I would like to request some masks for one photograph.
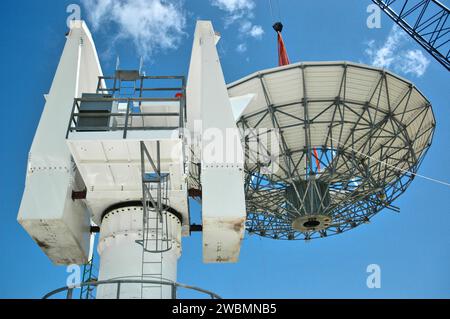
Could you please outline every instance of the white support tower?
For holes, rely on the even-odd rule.
[[[173,286],[163,284],[177,281],[177,263],[181,253],[181,236],[190,236],[190,223],[188,193],[189,155],[193,152],[201,167],[202,209],[204,262],[237,262],[246,218],[244,191],[243,156],[239,136],[216,48],[217,38],[210,22],[202,21],[198,23],[194,41],[188,86],[183,76],[145,76],[134,70],[117,70],[113,76],[103,76],[92,37],[84,21],[73,21],[67,40],[31,150],[25,190],[18,218],[19,222],[56,265],[86,264],[90,255],[91,224],[101,227],[97,248],[100,258],[99,281],[124,280],[157,281],[153,283],[132,283],[120,285],[105,285],[97,287],[97,298],[174,298]],[[213,160],[206,154],[207,149],[224,147],[229,140],[214,140],[207,144],[204,139],[215,128],[224,138],[233,137],[232,158]],[[195,139],[186,138],[185,127],[192,130]],[[173,81],[180,84],[174,89]],[[224,184],[228,190],[224,196]]]

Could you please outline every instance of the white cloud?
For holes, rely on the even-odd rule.
[[[417,49],[415,50],[410,50],[406,51],[402,58],[398,66],[399,70],[400,70],[404,73],[410,73],[414,74],[419,77],[423,75],[426,71],[430,62],[430,60],[425,56],[421,50]]]
[[[250,35],[253,37],[257,38],[261,38],[264,33],[264,31],[261,26],[257,25],[254,25],[250,31]]]
[[[406,74],[412,74],[420,78],[425,73],[430,62],[428,58],[424,55],[422,51],[418,49],[414,49],[414,50],[406,48],[411,41],[406,33],[397,26],[394,26],[390,32],[385,42],[381,46],[377,46],[374,40],[369,41],[367,44],[368,48],[364,51],[370,60],[370,64],[379,67],[393,69],[394,71]]]
[[[131,40],[134,44],[139,54],[145,57],[150,57],[155,51],[162,50],[173,49],[177,48],[185,35],[186,15],[183,9],[183,5],[182,0],[81,0],[88,14],[88,18],[95,30],[106,30],[112,26],[118,28],[118,33],[113,40]]]
[[[254,9],[256,8],[256,4],[254,0],[210,0],[211,4],[221,10],[226,12],[225,23],[225,27],[229,27],[231,25],[235,23],[239,25],[239,32],[241,36],[248,37],[252,37],[257,39],[261,39],[264,32],[262,26],[258,25],[254,25],[251,21],[254,17]]]
[[[236,51],[240,53],[243,53],[247,51],[247,45],[245,43],[241,43],[236,47]]]
[[[251,37],[258,39],[261,39],[263,34],[264,34],[264,31],[262,27],[258,25],[254,25],[249,21],[245,21],[241,23],[241,26],[240,31],[244,34]]]
[[[222,10],[223,10],[227,11],[231,13],[235,13],[239,11],[253,10],[255,8],[255,4],[253,0],[212,0],[213,5],[218,7]]]

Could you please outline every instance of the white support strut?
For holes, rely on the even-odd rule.
[[[187,87],[188,111],[188,127],[193,135],[194,150],[199,150],[201,161],[202,206],[203,236],[203,262],[210,263],[237,262],[239,257],[241,242],[244,236],[246,213],[244,188],[243,153],[235,120],[216,47],[218,38],[210,21],[197,21]]]
[[[84,21],[72,21],[65,46],[49,93],[46,97],[46,103],[33,142],[29,155],[26,183],[18,217],[18,221],[52,261],[59,265],[86,263],[89,255],[90,237],[90,215],[84,203],[72,200],[71,196],[72,190],[85,185],[79,185],[72,159],[65,137],[74,99],[84,92],[95,92],[97,85],[98,78],[102,73],[94,43],[91,35]]]

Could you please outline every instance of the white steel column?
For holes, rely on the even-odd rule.
[[[76,179],[76,172],[74,168],[71,153],[66,143],[66,135],[74,100],[81,93],[92,93],[96,91],[98,79],[102,72],[94,42],[88,28],[83,21],[72,21],[65,45],[42,113],[29,155],[25,188],[17,220],[55,265],[81,264],[86,263],[89,255],[90,217],[85,205],[79,201],[73,201],[71,197],[72,190],[81,189],[85,186]]]
[[[103,218],[98,247],[100,258],[99,281],[109,280],[128,279],[165,281],[176,282],[177,278],[177,262],[181,254],[181,224],[178,218],[172,214],[168,213],[167,223],[169,231],[167,235],[158,234],[158,239],[162,236],[172,240],[172,247],[168,252],[157,253],[143,252],[143,247],[135,241],[143,239],[143,207],[131,207],[114,209]],[[122,284],[120,288],[120,299],[172,299],[171,285],[149,284],[136,284]],[[97,299],[116,299],[118,294],[117,285],[113,284],[97,287]],[[156,232],[152,232],[149,242],[154,240]],[[165,229],[165,225],[159,229]],[[150,242],[149,247],[154,246]]]
[[[201,159],[202,209],[203,237],[203,260],[207,263],[232,263],[238,261],[242,239],[244,237],[246,214],[244,183],[244,155],[240,139],[240,134],[237,128],[216,46],[219,39],[210,21],[198,21],[196,26],[187,86],[188,114],[188,127],[194,136],[193,147],[194,152],[200,150],[196,157]]]

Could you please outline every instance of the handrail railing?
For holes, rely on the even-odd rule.
[[[93,281],[85,282],[72,286],[67,286],[59,288],[50,292],[45,295],[42,299],[47,299],[58,294],[67,291],[66,299],[73,299],[73,291],[82,287],[89,286],[93,286],[97,287],[101,285],[117,285],[116,295],[116,299],[120,299],[121,286],[125,284],[154,284],[158,285],[171,286],[172,290],[172,299],[176,299],[177,293],[177,288],[182,288],[191,290],[199,292],[210,296],[211,299],[222,299],[220,296],[213,292],[197,287],[171,281],[130,279],[121,279],[117,280]]]
[[[79,98],[75,98],[67,133],[67,137],[73,132],[81,132],[92,131],[96,132],[101,131],[124,131],[124,138],[126,138],[129,131],[154,130],[171,130],[182,129],[184,126],[184,107],[185,103],[179,98],[107,98],[103,99]],[[147,112],[133,113],[130,106],[134,102],[180,102],[179,111],[177,112],[157,112],[149,113]],[[121,113],[115,112],[111,112],[91,111],[86,113],[82,113],[80,107],[81,102],[127,102],[127,110]],[[129,123],[131,118],[139,118],[143,119],[153,117],[178,117],[179,119],[175,126],[163,126],[159,127],[153,126],[146,126],[143,122],[141,126],[134,126]],[[108,118],[108,126],[84,126],[79,125],[79,120],[85,118]],[[114,126],[109,122],[112,118],[117,119],[124,119],[123,125]]]
[[[128,131],[156,130],[173,130],[180,129],[180,137],[186,122],[186,81],[184,76],[141,76],[135,78],[141,85],[131,87],[136,96],[126,96],[130,94],[121,93],[122,87],[116,85],[122,81],[114,76],[100,76],[98,82],[97,93],[100,97],[94,95],[75,98],[67,131],[66,139],[73,132],[93,132],[116,131],[123,131],[123,138],[127,138]],[[144,80],[178,80],[182,83],[177,87],[144,87]],[[156,127],[145,123],[145,119],[153,118],[162,117],[171,118],[178,117],[178,121],[171,120],[166,126]],[[157,102],[179,102],[178,108],[164,113],[164,108],[159,112]],[[169,92],[173,91],[175,96],[157,97],[150,97],[142,95],[145,92]],[[82,102],[93,103],[99,103],[100,110],[82,109]],[[155,112],[149,112],[149,108],[142,110],[145,102],[156,102],[155,108]],[[126,105],[121,113],[119,108],[109,110],[110,106],[103,111],[104,105],[101,103],[118,106],[119,104]],[[114,80],[114,85],[110,88],[106,87],[106,80]],[[135,118],[141,118],[143,123],[136,124],[132,124]],[[135,112],[134,108],[139,108],[139,111]]]

